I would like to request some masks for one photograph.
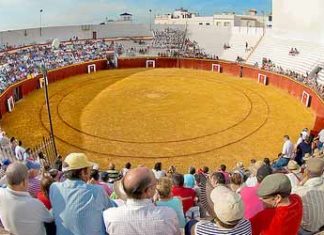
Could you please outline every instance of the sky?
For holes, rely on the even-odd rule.
[[[251,8],[255,8],[259,11],[271,12],[271,4],[272,0],[54,0],[0,0],[0,31],[25,28],[39,27],[41,20],[42,27],[47,26],[86,24],[95,24],[105,21],[106,18],[116,20],[121,12],[129,12],[133,14],[136,22],[143,23],[148,23],[150,19],[149,16],[149,9],[152,9],[152,17],[157,14],[170,13],[176,8],[184,7],[192,12],[197,12],[201,15],[211,15],[217,12],[228,11],[241,13]],[[39,13],[42,8],[43,12]]]

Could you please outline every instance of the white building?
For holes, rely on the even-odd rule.
[[[258,15],[256,10],[253,9],[249,10],[249,13],[244,15],[236,14],[233,12],[224,12],[220,14],[215,14],[212,16],[200,16],[196,13],[191,13],[184,9],[182,8],[176,10],[172,13],[161,15],[157,15],[155,18],[155,24],[170,25],[188,24],[189,25],[202,25],[222,27],[262,27],[265,25],[269,25],[269,17],[264,14]]]

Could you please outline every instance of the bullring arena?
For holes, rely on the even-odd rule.
[[[248,76],[241,78],[226,72],[226,63],[222,67],[224,74],[209,70],[211,62],[207,60],[204,68],[173,68],[168,64],[172,68],[146,68],[135,63],[144,63],[145,59],[120,59],[120,69],[106,70],[95,73],[70,76],[49,85],[53,124],[57,147],[62,155],[75,151],[87,153],[92,161],[99,163],[103,169],[109,162],[115,162],[119,168],[127,161],[131,161],[134,165],[144,164],[151,167],[157,160],[166,165],[175,165],[183,172],[191,165],[217,167],[221,162],[231,166],[240,161],[247,164],[251,158],[261,159],[265,157],[274,158],[281,150],[283,133],[298,133],[304,127],[312,127],[315,120],[315,114],[301,102],[280,89],[260,83]],[[29,95],[16,105],[15,112],[3,116],[2,125],[11,136],[18,136],[29,146],[33,146],[39,142],[42,136],[48,133],[48,118],[42,90],[37,90]],[[60,69],[49,73],[49,80],[59,78]],[[127,68],[127,61],[131,61],[136,68]],[[176,60],[169,59],[169,63],[176,63]],[[161,65],[167,60],[160,59]],[[292,136],[294,141],[299,136]]]

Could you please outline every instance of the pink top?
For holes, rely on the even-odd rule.
[[[231,180],[230,179],[230,174],[228,172],[224,171],[220,171],[222,174],[223,172],[223,174],[225,178],[226,184],[229,184]]]
[[[104,190],[108,197],[109,196],[110,196],[112,192],[112,189],[104,182],[98,182],[98,186],[99,184],[102,188],[103,187]]]
[[[245,218],[248,219],[252,218],[255,215],[264,209],[263,203],[257,194],[257,189],[259,188],[259,184],[255,185],[257,186],[251,187],[245,187],[241,189],[240,194],[244,204],[245,208]]]

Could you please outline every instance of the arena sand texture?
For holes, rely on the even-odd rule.
[[[282,148],[283,134],[290,134],[294,142],[303,127],[311,128],[314,121],[313,113],[304,107],[299,101],[282,91],[269,86],[265,87],[255,81],[212,72],[186,69],[127,69],[102,71],[93,74],[76,76],[51,84],[49,89],[54,128],[58,150],[63,155],[76,151],[86,152],[91,160],[99,163],[101,168],[105,168],[111,160],[119,167],[129,161],[135,166],[141,164],[152,167],[156,161],[161,161],[164,168],[174,164],[183,173],[192,165],[198,167],[206,165],[213,169],[218,168],[219,164],[224,163],[231,167],[240,160],[247,165],[251,158],[262,159],[266,157],[275,158]],[[37,90],[18,103],[14,112],[4,116],[1,124],[10,136],[15,136],[21,139],[26,147],[38,144],[43,135],[48,135],[48,119],[43,90]]]

